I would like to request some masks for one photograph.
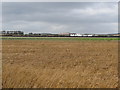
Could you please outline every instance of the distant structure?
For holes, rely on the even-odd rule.
[[[70,33],[70,37],[71,35],[72,37],[77,35],[75,34],[77,33]]]
[[[18,35],[19,36],[24,35],[24,32],[20,31],[1,31],[0,34],[3,36],[17,36]]]
[[[61,33],[57,35],[62,36],[66,36],[66,37],[71,35],[69,34],[71,33]]]
[[[70,33],[70,36],[73,37],[91,37],[95,35],[89,34],[82,34],[74,33]]]
[[[17,36],[21,37],[19,36],[24,37],[120,37],[120,33],[112,34],[86,34],[72,33],[62,33],[58,34],[46,33],[31,33],[33,32],[26,34],[25,35],[23,31],[13,31],[15,30],[9,31],[4,31],[6,30],[0,32],[0,36],[4,36],[2,37],[6,36],[10,36],[17,37]]]

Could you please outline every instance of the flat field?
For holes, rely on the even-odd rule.
[[[118,41],[116,40],[30,40],[24,39],[26,40],[16,39],[13,40],[9,39],[3,39],[2,44],[3,45],[2,49],[3,71],[3,88],[114,88],[118,87]]]

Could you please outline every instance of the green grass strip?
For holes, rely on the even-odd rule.
[[[115,38],[117,37],[114,38],[109,37],[111,38],[108,37],[106,38],[102,37],[104,38],[100,37],[0,37],[0,39],[5,40],[120,40],[120,38]]]

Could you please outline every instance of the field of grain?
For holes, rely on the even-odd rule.
[[[0,40],[0,90],[2,87],[2,40]]]
[[[57,40],[54,41],[50,40],[3,40],[2,43],[3,47],[2,48],[3,72],[3,88],[114,88],[118,87],[118,42],[113,40],[114,41],[100,40],[102,41],[97,40],[91,41],[93,40],[83,41],[76,41],[68,40],[70,41],[65,40],[61,41]]]

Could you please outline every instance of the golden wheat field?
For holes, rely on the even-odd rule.
[[[105,41],[107,40],[101,41],[97,40],[93,41],[92,40],[84,41],[65,41],[39,40],[3,40],[2,43],[2,49],[3,71],[3,76],[2,78],[3,88],[114,88],[118,87],[118,70],[117,72],[118,66],[118,42],[116,41]]]

